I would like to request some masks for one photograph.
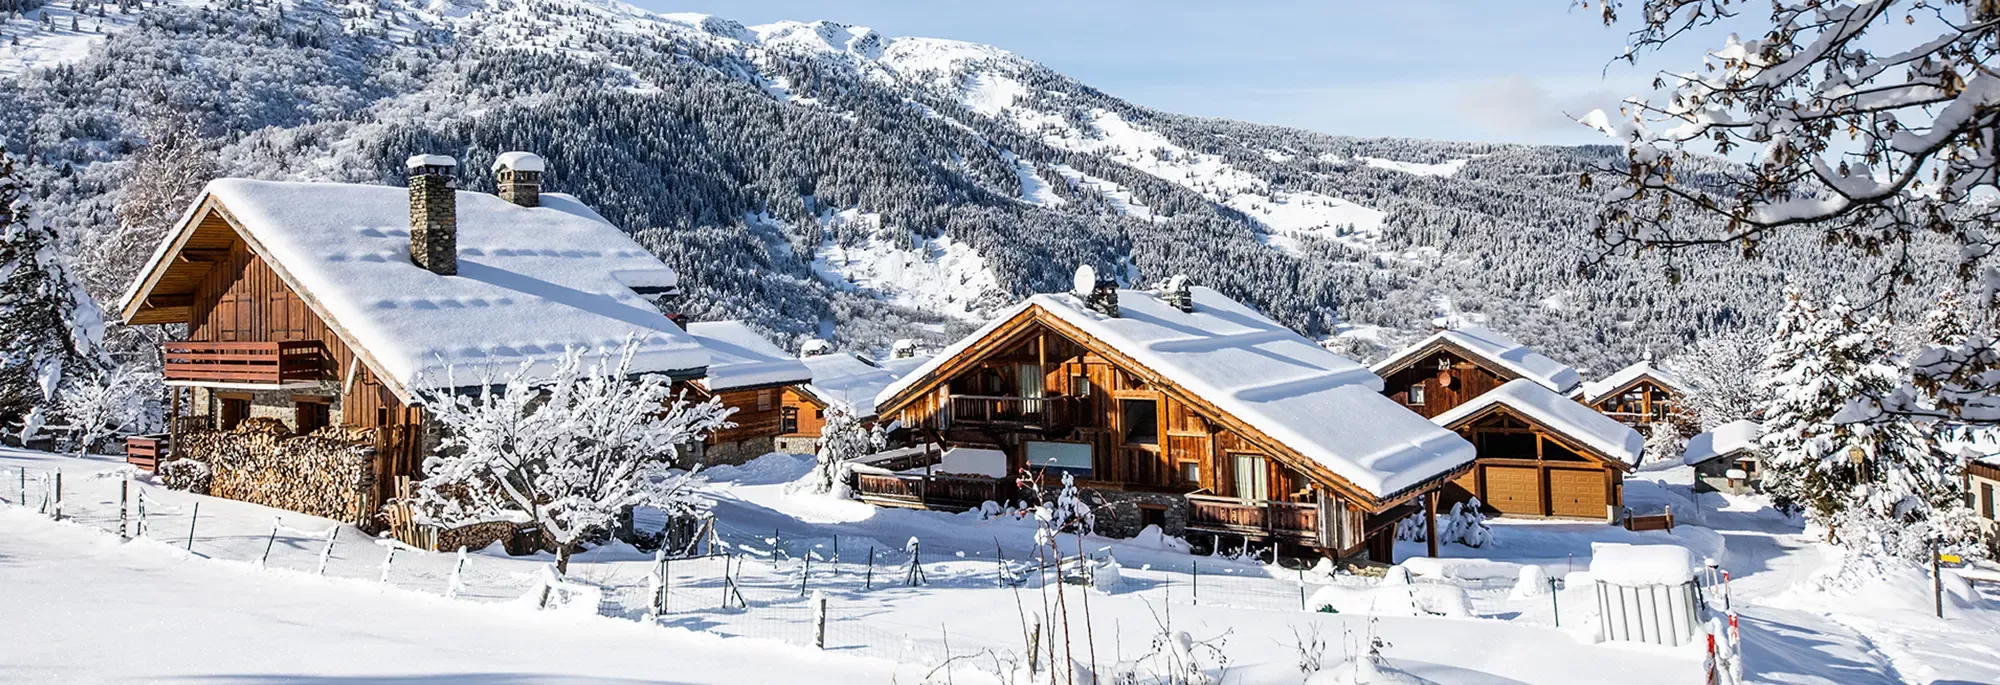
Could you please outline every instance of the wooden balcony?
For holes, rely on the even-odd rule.
[[[1014,496],[1014,484],[1006,479],[959,476],[881,473],[854,473],[854,492],[859,499],[872,504],[949,511],[962,511],[975,508],[987,501],[1001,501]]]
[[[1075,398],[1057,396],[1051,397],[1035,397],[972,395],[951,395],[945,409],[945,426],[967,426],[971,425],[1040,428],[1071,425],[1074,414]]]
[[[325,356],[323,345],[318,341],[243,342],[184,342],[164,342],[164,377],[170,381],[279,385],[284,383],[317,381],[324,378]]]
[[[1289,539],[1310,542],[1317,540],[1319,525],[1317,505],[1275,501],[1247,502],[1233,498],[1199,495],[1188,495],[1188,529],[1258,537]]]

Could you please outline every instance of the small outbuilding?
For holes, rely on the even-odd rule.
[[[1606,640],[1653,643],[1674,646],[1691,642],[1696,635],[1702,609],[1695,581],[1695,558],[1687,548],[1676,545],[1637,545],[1614,543],[1594,543],[1589,573],[1594,582],[1601,636]]]
[[[1684,451],[1683,463],[1694,467],[1696,471],[1695,487],[1698,492],[1717,491],[1742,494],[1754,489],[1760,463],[1759,439],[1762,425],[1755,421],[1744,419],[1721,425],[1712,430],[1698,434],[1689,440]]]

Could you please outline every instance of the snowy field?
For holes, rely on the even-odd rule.
[[[1096,592],[1051,582],[1031,563],[1033,526],[1013,518],[883,509],[784,490],[807,469],[803,458],[776,455],[711,474],[723,547],[733,557],[669,562],[666,611],[651,616],[650,556],[616,544],[579,555],[571,575],[603,589],[603,600],[537,612],[517,600],[534,592],[543,558],[509,558],[496,549],[470,554],[455,599],[446,599],[456,555],[402,552],[383,570],[387,550],[353,529],[294,513],[132,483],[132,498],[145,500],[147,530],[131,543],[117,536],[121,464],[8,449],[0,455],[0,557],[1,681],[96,682],[162,679],[197,682],[398,682],[438,676],[483,682],[998,682],[1023,652],[1023,625],[1050,604],[1066,606],[1076,635],[1069,658],[1104,669],[1148,652],[1161,623],[1221,645],[1228,662],[1207,664],[1224,684],[1299,684],[1299,636],[1320,635],[1329,668],[1372,630],[1390,664],[1439,683],[1595,683],[1694,683],[1702,677],[1699,649],[1596,643],[1588,633],[1589,592],[1574,586],[1554,595],[1518,593],[1514,580],[1526,564],[1557,578],[1589,566],[1591,542],[1672,542],[1720,559],[1735,576],[1730,594],[1741,616],[1751,683],[2000,683],[2000,615],[1994,600],[1951,580],[1945,620],[1931,618],[1927,578],[1902,578],[1850,597],[1813,591],[1809,579],[1826,564],[1825,548],[1798,535],[1798,525],[1748,499],[1704,495],[1698,515],[1683,469],[1648,472],[1627,484],[1635,508],[1672,505],[1686,523],[1673,532],[1638,533],[1590,523],[1497,522],[1493,548],[1444,547],[1442,561],[1410,563],[1416,585],[1384,589],[1373,579],[1284,569],[1253,561],[1189,556],[1166,541],[1084,539],[1085,553],[1118,560],[1120,580]],[[38,513],[54,469],[63,471],[65,523]],[[812,592],[829,598],[824,651],[813,646]],[[923,585],[907,586],[911,537],[919,538]],[[1399,558],[1423,554],[1422,543],[1401,543]],[[1324,603],[1342,613],[1321,613],[1301,608]]]

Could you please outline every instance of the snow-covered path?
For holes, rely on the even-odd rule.
[[[309,577],[300,573],[255,569],[248,564],[197,558],[156,541],[124,542],[92,527],[57,523],[11,506],[0,510],[0,682],[63,683],[172,680],[182,682],[284,683],[321,681],[400,683],[432,678],[481,683],[569,682],[608,683],[890,682],[894,665],[882,660],[831,655],[772,642],[738,640],[599,617],[529,611],[512,606],[453,601],[363,581]]]

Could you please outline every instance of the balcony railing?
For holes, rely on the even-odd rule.
[[[854,491],[862,501],[883,505],[951,511],[962,511],[978,507],[986,501],[1005,501],[1015,495],[1013,482],[1007,479],[963,476],[856,472],[854,476]]]
[[[1052,397],[1034,397],[971,395],[952,395],[946,406],[946,425],[997,425],[1045,428],[1070,424],[1073,413],[1074,398],[1058,396]]]
[[[1192,529],[1278,538],[1309,540],[1316,539],[1318,528],[1318,509],[1317,505],[1276,501],[1247,502],[1232,498],[1188,494],[1188,527]]]
[[[324,346],[318,341],[241,342],[184,342],[163,343],[166,380],[256,384],[279,384],[297,381],[315,381],[324,378]]]

